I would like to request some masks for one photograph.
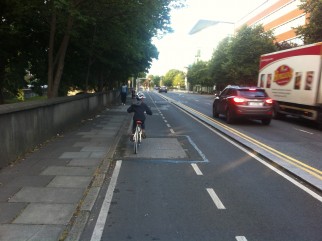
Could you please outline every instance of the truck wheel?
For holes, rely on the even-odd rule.
[[[271,121],[271,119],[263,119],[262,122],[263,125],[269,125]]]

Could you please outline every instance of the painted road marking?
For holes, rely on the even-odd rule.
[[[236,240],[239,241],[247,241],[247,239],[243,236],[236,236]]]
[[[105,225],[108,213],[112,199],[117,180],[120,170],[122,162],[121,160],[118,160],[115,167],[111,178],[110,183],[103,202],[94,230],[90,241],[94,241],[101,240],[102,235]]]
[[[219,198],[215,192],[212,188],[208,188],[206,189],[208,193],[212,199],[218,209],[226,209],[222,202],[221,202]]]
[[[312,135],[314,134],[314,133],[301,129],[299,129],[295,128],[295,130],[305,133]]]
[[[197,165],[198,164],[192,163],[191,165],[198,176],[199,175],[203,175],[203,174]]]

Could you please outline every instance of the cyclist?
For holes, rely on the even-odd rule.
[[[132,103],[130,107],[127,110],[128,113],[130,113],[134,112],[133,118],[132,131],[131,141],[133,141],[133,136],[135,132],[136,125],[136,121],[140,121],[143,123],[141,124],[142,130],[142,138],[146,138],[145,129],[145,120],[146,118],[145,113],[149,115],[152,115],[152,111],[151,110],[143,101],[144,98],[145,100],[145,96],[142,92],[138,92],[136,96],[137,101],[135,102],[137,103]]]

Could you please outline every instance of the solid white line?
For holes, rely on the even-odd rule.
[[[203,174],[197,165],[198,164],[192,163],[191,165],[198,176],[199,175],[203,175]]]
[[[206,189],[213,201],[219,210],[220,209],[226,209],[225,206],[224,206],[215,192],[212,188],[208,188]]]
[[[188,139],[190,143],[197,151],[202,158],[205,162],[209,162],[209,161],[206,157],[202,152],[192,140],[190,137],[191,136],[186,136]]]
[[[113,174],[111,178],[110,183],[103,202],[94,230],[90,241],[94,241],[101,240],[102,235],[105,225],[108,213],[112,199],[117,180],[120,170],[122,162],[121,160],[118,160],[114,169]]]
[[[236,236],[236,240],[239,241],[247,241],[246,237],[242,236]]]

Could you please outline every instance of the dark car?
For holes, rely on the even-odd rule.
[[[273,112],[273,101],[267,94],[263,88],[251,87],[227,86],[220,94],[215,97],[213,104],[213,117],[219,117],[219,114],[225,115],[227,123],[233,123],[235,119],[239,119],[243,118],[250,119],[256,119],[261,120],[264,125],[269,125],[271,121]]]
[[[167,93],[167,87],[166,86],[162,86],[160,87],[158,92],[161,93],[162,92]]]

